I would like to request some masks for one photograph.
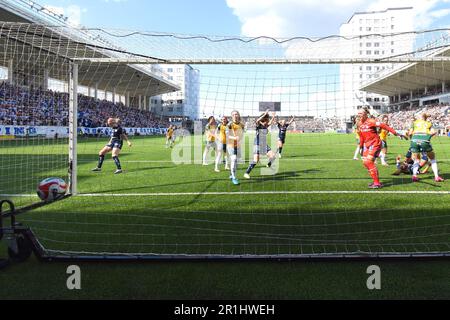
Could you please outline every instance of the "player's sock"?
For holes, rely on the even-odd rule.
[[[105,156],[104,155],[100,155],[98,161],[98,163],[97,168],[101,168],[104,161]]]
[[[377,168],[374,162],[369,161],[368,165],[369,171],[370,174],[373,179],[375,185],[376,184],[380,184],[379,177],[379,173]]]
[[[281,154],[282,154],[283,147],[279,147],[278,149],[278,153]]]
[[[203,154],[203,164],[207,163],[206,162],[206,160],[209,149],[210,148],[206,147]]]
[[[357,159],[360,152],[360,148],[359,145],[356,149],[354,156],[354,159]]]
[[[401,165],[401,159],[398,157],[396,160],[396,168],[399,169],[400,169]]]
[[[215,169],[218,170],[219,164],[222,157],[222,153],[221,151],[217,151],[217,154],[215,162]]]
[[[382,164],[386,164],[386,156],[384,152],[381,152],[380,155],[381,162]]]
[[[269,157],[269,161],[267,165],[269,168],[271,167],[276,158],[274,157],[270,158]]]
[[[247,174],[250,174],[252,170],[253,170],[257,163],[253,161],[252,161],[246,171]]]
[[[236,155],[232,155],[230,156],[231,162],[231,175],[234,180],[236,178],[237,164],[237,157]]]
[[[417,176],[419,173],[420,166],[420,162],[419,160],[415,160],[413,166],[413,176]]]
[[[113,158],[113,159],[118,170],[121,170],[122,169],[121,166],[119,158],[116,156],[114,157]]]
[[[435,176],[435,178],[438,178],[439,176],[439,174],[437,162],[436,160],[431,160],[431,167]]]

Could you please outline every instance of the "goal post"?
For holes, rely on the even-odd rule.
[[[72,63],[70,69],[69,92],[69,179],[70,191],[71,195],[77,195],[77,169],[78,165],[77,158],[77,150],[78,128],[78,66],[76,63]]]

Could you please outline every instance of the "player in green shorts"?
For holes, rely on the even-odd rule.
[[[438,168],[437,164],[431,143],[431,138],[438,133],[432,128],[432,123],[428,121],[429,115],[423,112],[417,121],[416,119],[412,124],[407,136],[411,137],[411,145],[410,149],[412,153],[412,160],[414,161],[413,170],[413,175],[412,179],[414,183],[419,181],[418,175],[420,167],[419,153],[425,152],[430,160],[432,169],[435,175],[435,182],[441,182],[445,180],[439,176]]]

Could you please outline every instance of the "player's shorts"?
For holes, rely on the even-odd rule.
[[[278,138],[278,142],[279,140],[282,144],[286,144],[285,143],[286,136],[284,134],[283,136],[279,136]]]
[[[381,146],[382,149],[387,149],[388,147],[387,141],[381,140],[382,145]]]
[[[206,146],[207,148],[211,148],[216,149],[216,145],[217,146],[215,141],[206,141]]]
[[[271,150],[271,148],[267,145],[265,145],[265,146],[256,144],[254,145],[253,154],[255,154],[260,155],[262,150],[264,153],[265,154],[269,153]]]
[[[106,145],[106,147],[108,147],[112,149],[119,148],[117,149],[122,149],[123,143],[122,139],[121,141],[117,140],[118,141],[114,141],[109,144]]]
[[[411,142],[410,149],[412,153],[432,152],[433,150],[433,148],[430,142],[431,141],[419,140],[412,140]]]
[[[237,157],[238,153],[238,147],[236,146],[232,147],[234,146],[227,145],[227,153],[230,155],[236,155]]]
[[[374,159],[378,158],[381,151],[381,147],[379,145],[378,147],[374,146],[369,146],[368,148],[364,146],[363,153],[363,157],[366,158],[370,156]]]
[[[227,152],[227,144],[225,143],[223,143],[219,141],[216,142],[217,146],[217,150],[219,151],[223,151]]]

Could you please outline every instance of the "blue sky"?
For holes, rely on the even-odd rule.
[[[37,0],[40,4],[46,6],[59,13],[65,14],[73,24],[89,27],[99,27],[123,29],[137,31],[153,31],[192,34],[254,37],[263,35],[282,38],[298,36],[325,36],[338,34],[340,25],[348,21],[354,12],[384,10],[388,8],[414,6],[415,22],[415,29],[420,30],[436,27],[450,27],[450,0],[299,0],[118,0]],[[265,80],[267,87],[263,94],[270,99],[279,99],[284,97],[293,103],[286,114],[311,114],[310,109],[316,110],[312,114],[318,116],[326,111],[335,112],[325,109],[339,99],[337,95],[338,71],[337,66],[324,66],[307,71],[301,66],[281,66]],[[252,110],[247,113],[254,114],[258,112],[255,101],[259,100],[255,95],[256,88],[251,88],[249,94],[238,95],[244,87],[238,88],[222,84],[229,83],[230,72],[218,71],[211,66],[201,67],[201,114],[207,115],[213,112],[216,116],[223,114],[225,107],[227,112],[239,105],[246,106],[249,95],[253,96]],[[277,72],[288,72],[283,74],[288,78],[295,74],[297,85],[294,80],[284,88],[277,85],[274,79]],[[256,76],[255,68],[249,68],[249,72],[241,78],[243,83],[249,82]],[[299,83],[310,83],[304,89],[308,93],[300,93],[297,87]],[[214,76],[222,77],[221,82],[214,86],[210,84]],[[319,86],[313,83],[324,80],[327,84],[319,93]]]
[[[263,35],[281,37],[288,37],[301,35],[314,36],[323,36],[338,33],[340,24],[347,21],[355,11],[383,10],[390,7],[414,6],[416,11],[418,29],[427,28],[434,25],[449,26],[450,0],[321,0],[223,0],[121,0],[38,0],[40,4],[50,6],[71,17],[72,21],[88,27],[103,27],[150,31],[162,31],[195,34],[228,35],[237,35],[252,36]]]

